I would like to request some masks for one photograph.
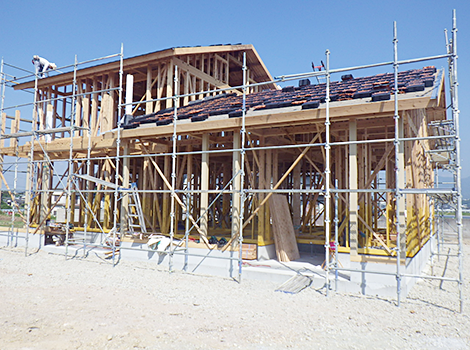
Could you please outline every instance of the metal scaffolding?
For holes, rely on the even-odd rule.
[[[170,195],[169,250],[160,252],[168,255],[169,271],[174,270],[173,259],[174,255],[184,255],[185,263],[183,269],[187,269],[190,256],[226,260],[237,264],[238,282],[242,280],[244,229],[259,209],[254,210],[246,221],[245,214],[248,198],[258,195],[266,195],[258,208],[274,193],[307,195],[314,194],[324,197],[324,210],[325,292],[329,294],[332,278],[337,286],[339,272],[366,273],[396,276],[397,306],[401,304],[403,279],[418,278],[433,279],[458,283],[461,313],[463,309],[462,285],[463,281],[462,210],[457,66],[457,34],[456,15],[454,10],[453,17],[452,39],[447,44],[447,54],[398,61],[398,44],[396,23],[393,28],[393,61],[336,69],[330,69],[330,52],[326,50],[326,70],[301,74],[284,75],[267,82],[250,83],[247,74],[246,52],[243,56],[243,85],[220,89],[210,89],[193,93],[180,93],[178,65],[174,67],[173,96],[135,101],[123,101],[124,55],[122,45],[120,53],[80,63],[75,56],[75,64],[58,69],[73,68],[73,91],[66,96],[40,98],[39,77],[35,73],[34,102],[20,107],[33,106],[32,120],[22,120],[31,123],[31,131],[6,133],[3,124],[1,139],[15,140],[14,144],[18,148],[18,140],[30,137],[31,148],[28,157],[27,167],[25,237],[14,233],[13,220],[20,207],[15,206],[10,229],[7,234],[8,245],[12,244],[14,236],[25,240],[25,256],[28,252],[31,217],[37,196],[42,194],[41,219],[34,232],[38,232],[46,223],[48,216],[61,197],[66,196],[65,259],[69,254],[69,246],[80,246],[84,255],[92,248],[110,248],[113,266],[120,260],[122,250],[136,250],[119,244],[124,235],[123,214],[132,189],[125,172],[131,159],[144,159],[152,164],[163,180],[162,189],[136,190],[141,196],[147,194]],[[246,127],[246,98],[250,88],[314,77],[326,79],[324,139],[317,143],[298,142],[292,145],[272,146],[251,142]],[[331,138],[330,99],[330,79],[333,74],[383,66],[394,68],[394,136],[380,139],[339,141]],[[338,204],[341,193],[358,197],[361,193],[381,195],[387,193],[395,198],[394,226],[396,230],[396,247],[391,249],[396,262],[396,272],[363,270],[338,266],[339,243],[338,231],[341,222],[338,211]],[[432,123],[429,127],[436,133],[423,137],[405,137],[403,130],[404,117],[399,109],[398,69],[402,65],[440,59],[448,59],[452,116],[448,120]],[[203,134],[201,151],[189,148],[183,152],[177,148],[181,136],[177,133],[179,102],[182,98],[194,96],[210,96],[239,88],[242,94],[241,132],[234,131],[232,148],[211,150]],[[326,155],[323,171],[324,183],[318,188],[278,189],[281,182],[262,188],[245,186],[246,168],[246,153],[276,149],[319,149]],[[425,195],[432,199],[436,212],[435,219],[430,218],[431,240],[436,240],[437,252],[431,251],[432,257],[457,255],[459,278],[423,274],[415,275],[401,272],[407,256],[406,237],[405,197],[412,194]],[[340,188],[331,174],[331,148],[339,146],[349,147],[377,143],[394,144],[394,186],[389,188]],[[121,138],[122,125],[125,117],[123,110],[156,101],[173,101],[173,132],[171,136],[171,152],[152,153],[139,139],[143,151],[140,155],[128,154]],[[78,97],[111,91],[118,92],[115,151],[109,156],[92,156],[92,126],[76,126]],[[226,247],[233,248],[230,256],[212,256],[210,248],[206,254],[197,254],[189,251],[189,236],[194,229],[199,232],[201,241],[207,243],[203,228],[208,226],[207,218],[219,196],[231,195],[232,203],[239,202],[239,212],[232,212],[232,235]],[[417,188],[406,188],[404,170],[398,164],[404,164],[403,151],[406,143],[420,140],[436,142],[436,147],[426,153],[434,162],[437,174],[441,171],[451,171],[454,178],[453,187]],[[230,180],[218,189],[198,188],[192,185],[191,173],[187,172],[184,188],[177,189],[178,157],[197,155],[202,158],[227,153],[233,156],[233,172]],[[83,92],[78,89],[77,72],[82,65],[119,56],[119,86]],[[65,111],[70,104],[70,118],[66,126],[39,129],[39,118],[47,109],[46,102],[62,101]],[[102,227],[89,201],[94,192],[113,196],[112,230],[107,230]],[[58,134],[69,135],[69,156],[61,170],[48,156],[46,136]],[[443,217],[444,203],[452,204],[456,222],[454,240],[450,242],[443,233]],[[76,194],[80,199],[80,206],[84,211],[84,225],[81,239],[76,235],[72,239],[71,226]],[[78,159],[86,164],[86,175],[79,173],[81,168],[74,153],[74,139],[80,132],[88,138],[87,155]],[[15,82],[32,76],[14,78],[3,71],[6,64],[2,60],[0,73],[1,83],[1,115],[8,109],[19,106],[4,107],[5,89]],[[109,162],[114,169],[114,182],[94,177],[93,162],[98,160]],[[191,195],[213,194],[215,199],[202,205],[200,215],[194,219],[190,206]],[[22,163],[18,155],[12,163],[1,160],[2,180],[8,186],[3,174],[5,164],[12,164],[14,171],[13,202],[19,193],[17,187],[19,167]],[[167,179],[156,161],[156,157],[163,159],[171,157],[171,181]],[[180,209],[185,221],[184,236],[177,240],[178,225],[176,215]],[[59,199],[51,206],[49,198],[56,190],[61,192]],[[58,178],[56,188],[51,191],[43,185],[47,182],[52,185],[54,177]],[[455,247],[447,253],[442,252],[449,242]],[[94,190],[91,183],[110,188]],[[91,221],[96,222],[97,230],[90,227]],[[155,252],[156,250],[139,248],[139,251]],[[128,81],[125,86],[128,92],[132,83]],[[37,151],[43,159],[34,159]]]

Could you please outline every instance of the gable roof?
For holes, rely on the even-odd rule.
[[[325,103],[326,84],[310,85],[309,80],[301,80],[298,87],[289,86],[279,90],[269,90],[246,95],[246,110],[251,111],[277,109],[292,107],[297,107],[302,110],[319,108],[321,104]],[[341,81],[330,82],[330,101],[360,100],[365,103],[390,100],[394,84],[394,73],[386,73],[366,77],[354,78],[350,75],[343,76]],[[200,122],[215,116],[226,115],[230,118],[242,116],[242,97],[235,94],[222,94],[191,102],[189,105],[177,109],[177,116],[178,120],[188,119],[192,122]],[[410,70],[398,73],[398,86],[400,95],[416,93],[422,91],[428,90],[440,84],[434,65],[420,69]],[[167,125],[173,123],[174,109],[168,108],[152,114],[137,116],[126,116],[124,129],[132,129],[146,124]]]
[[[252,44],[227,44],[225,45],[197,46],[195,47],[175,47],[157,51],[124,59],[123,64],[125,70],[135,69],[146,66],[151,63],[178,56],[215,53],[219,54],[226,53],[231,53],[246,52],[247,65],[252,73],[255,81],[260,82],[270,81],[274,80]],[[108,74],[112,72],[118,72],[120,68],[120,61],[115,61],[77,70],[77,79],[88,77],[101,74]],[[74,76],[73,71],[55,75],[45,78],[38,80],[38,88],[48,87],[54,85],[59,86],[68,85],[72,83]],[[14,90],[21,90],[30,88],[34,88],[34,80],[14,85]],[[232,86],[242,85],[241,81],[235,84]]]

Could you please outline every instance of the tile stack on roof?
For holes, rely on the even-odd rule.
[[[281,90],[268,90],[246,95],[246,109],[261,110],[280,108],[292,106],[300,106],[304,109],[318,108],[320,104],[325,102],[326,84],[310,85],[305,82],[298,87],[285,87]],[[330,101],[340,101],[364,98],[371,98],[371,101],[378,101],[389,100],[394,87],[394,73],[386,73],[367,77],[342,79],[342,81],[330,82]],[[178,108],[178,120],[189,119],[193,122],[202,121],[216,115],[227,115],[231,117],[240,117],[242,113],[242,97],[235,94],[221,94],[192,102],[186,106]],[[419,91],[423,91],[427,87],[433,86],[437,69],[431,66],[420,69],[416,69],[398,73],[398,88],[400,94]],[[137,127],[142,124],[151,123],[158,125],[166,125],[173,122],[174,108],[168,108],[155,113],[127,118],[124,128],[128,129]]]

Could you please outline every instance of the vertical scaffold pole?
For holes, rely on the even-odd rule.
[[[0,67],[0,78],[1,94],[0,109],[0,113],[3,114],[4,106],[5,92],[5,88],[6,80],[4,76],[4,60],[2,56]],[[0,130],[1,128],[1,119],[0,117]]]
[[[35,70],[35,75],[34,98],[33,105],[32,128],[31,142],[30,150],[29,159],[28,163],[29,183],[27,183],[26,198],[26,203],[28,204],[27,213],[25,243],[25,256],[27,256],[28,247],[29,241],[29,230],[31,222],[31,218],[32,202],[31,204],[33,189],[32,189],[35,179],[34,148],[34,144],[36,132],[37,124],[38,113],[37,109],[38,101],[38,76],[39,72]]]
[[[176,216],[175,215],[175,198],[176,194],[175,190],[176,180],[176,161],[177,143],[176,145],[177,137],[176,131],[178,100],[178,67],[179,66],[175,65],[174,70],[174,89],[173,104],[174,108],[173,123],[172,148],[172,161],[171,184],[170,213],[170,232],[169,265],[169,272],[171,273],[173,269],[173,252],[172,247],[175,234],[175,226],[177,229],[177,225],[175,225]]]
[[[76,111],[75,107],[76,103],[76,93],[77,61],[77,55],[75,55],[74,70],[73,78],[72,97],[71,115],[70,122],[70,146],[69,155],[68,170],[67,183],[66,192],[67,190],[66,199],[67,206],[66,219],[66,228],[65,251],[65,259],[67,259],[69,241],[70,225],[71,213],[75,211],[75,209],[72,205],[72,193],[71,189],[72,185],[73,159],[73,143],[75,116]],[[85,233],[85,240],[86,238],[86,231]]]
[[[4,75],[4,61],[2,56],[0,71],[0,87],[1,91],[0,112],[0,130],[2,130],[2,124],[4,109],[5,89],[6,83],[6,79]],[[13,231],[14,215],[12,215],[11,226],[11,230],[8,231],[7,246],[11,245],[10,244],[10,232],[12,241],[14,232]],[[3,161],[4,157],[1,155],[0,164],[0,170],[3,174]],[[2,197],[1,192],[2,184],[0,181],[0,204]],[[16,178],[17,168],[17,164],[16,162],[15,171],[15,178]],[[16,191],[16,180],[15,181],[15,193]],[[17,151],[17,146],[16,149]]]
[[[329,275],[330,271],[330,263],[329,259],[330,255],[330,218],[331,212],[330,189],[330,178],[331,174],[330,169],[330,119],[329,115],[330,83],[329,63],[330,51],[326,49],[326,95],[325,100],[326,104],[325,117],[325,168],[325,195],[325,217],[324,221],[325,229],[325,258],[326,272],[325,276],[326,296],[328,296],[330,287]]]
[[[246,195],[244,189],[244,178],[245,174],[244,170],[245,156],[245,143],[246,131],[245,127],[246,117],[246,99],[247,85],[246,87],[247,79],[246,52],[243,52],[243,88],[242,111],[242,118],[241,139],[241,149],[240,153],[241,157],[240,164],[241,175],[240,184],[240,202],[239,225],[239,235],[238,240],[239,248],[238,271],[238,281],[241,282],[242,274],[242,267],[243,263],[242,258],[243,230],[244,208]]]
[[[92,135],[91,131],[91,127],[92,126],[88,125],[87,133],[88,137],[87,160],[86,162],[87,176],[91,176],[91,135]],[[85,258],[86,254],[86,242],[88,234],[87,229],[88,231],[88,214],[89,210],[87,207],[87,203],[84,203],[81,207],[85,208],[84,223],[84,234],[83,255]],[[92,185],[91,186],[90,182],[86,182],[87,189],[90,190]],[[80,196],[81,201],[86,200],[85,196]],[[77,63],[77,59],[75,64],[76,65]]]
[[[339,211],[338,207],[339,203],[339,195],[336,191],[335,196],[335,215],[334,219],[335,231],[335,290],[337,293],[338,281],[338,240],[339,220],[338,215],[339,217]],[[337,190],[338,188],[338,181],[339,180],[335,179],[335,189]]]
[[[114,200],[113,219],[112,255],[113,265],[114,267],[116,264],[116,260],[117,224],[118,210],[119,184],[119,166],[120,152],[121,134],[122,102],[122,98],[123,62],[123,44],[121,44],[120,60],[119,81],[119,97],[117,119],[117,130],[116,151],[115,182]],[[122,227],[120,230],[121,239],[123,234]]]
[[[400,306],[401,298],[401,236],[401,223],[400,210],[404,210],[400,206],[400,200],[402,195],[400,192],[400,179],[399,181],[400,172],[405,170],[400,169],[401,163],[401,158],[400,154],[401,150],[400,140],[401,124],[398,107],[398,56],[397,45],[398,41],[397,36],[397,30],[396,21],[393,24],[393,41],[394,61],[393,65],[394,71],[394,110],[395,132],[394,136],[395,156],[395,198],[396,196],[395,205],[396,214],[395,216],[396,222],[395,226],[396,228],[396,253],[397,257],[396,262],[397,297],[397,306]]]
[[[14,179],[14,184],[12,193],[15,199],[17,196],[17,192],[18,170],[18,163],[19,159],[18,144],[18,139],[16,143],[15,141],[15,158]],[[19,207],[15,204],[12,207],[11,227],[10,230],[13,238],[14,232],[14,223],[16,212],[18,212]],[[19,130],[20,125],[18,120],[17,128],[16,132],[20,131]],[[19,113],[19,110],[15,112]],[[0,196],[0,200],[1,202],[1,198]],[[1,124],[0,127],[1,129]],[[16,203],[16,198],[15,201]]]
[[[462,206],[461,183],[461,173],[460,150],[460,133],[459,118],[460,110],[459,112],[458,90],[457,67],[457,61],[458,57],[457,52],[457,34],[456,11],[454,8],[453,13],[452,44],[452,53],[451,58],[452,62],[451,67],[451,77],[452,75],[451,90],[452,116],[454,124],[455,132],[456,165],[456,180],[457,200],[456,221],[458,233],[458,249],[459,271],[459,280],[458,284],[459,290],[460,312],[461,314],[463,311],[463,267],[462,226]]]
[[[0,130],[2,130],[2,123],[4,110],[5,88],[6,78],[5,80],[4,73],[4,60],[2,56],[0,67],[0,89],[1,93],[0,108]],[[0,164],[0,170],[3,174],[3,161],[4,157],[2,156],[1,155]],[[0,181],[0,202],[1,204],[2,196],[1,190],[2,188],[2,184]],[[10,231],[9,231],[7,239],[7,246],[9,246],[10,240]],[[11,230],[12,235],[13,237],[13,230]],[[2,135],[0,134],[0,136],[4,136]]]

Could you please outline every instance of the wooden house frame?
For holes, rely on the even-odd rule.
[[[330,232],[334,231],[335,209],[338,213],[339,251],[349,253],[353,261],[368,255],[392,257],[397,244],[396,217],[403,227],[401,251],[411,258],[431,237],[432,206],[427,194],[408,194],[399,199],[401,214],[396,212],[397,200],[393,192],[398,174],[402,189],[432,189],[434,180],[432,160],[427,151],[433,148],[433,141],[427,140],[429,123],[445,119],[445,98],[442,72],[436,72],[433,85],[422,92],[399,95],[398,106],[400,118],[398,134],[400,138],[424,138],[420,140],[402,142],[397,155],[393,140],[396,132],[394,98],[375,102],[365,98],[332,102],[314,109],[302,109],[300,105],[273,109],[247,109],[244,118],[218,115],[196,122],[181,120],[165,125],[146,124],[136,128],[117,130],[118,120],[124,113],[124,92],[129,93],[126,119],[167,111],[171,113],[202,99],[210,100],[220,94],[237,96],[269,90],[279,90],[252,45],[223,45],[191,48],[174,48],[56,75],[16,85],[16,90],[36,88],[37,130],[74,126],[72,139],[64,131],[52,133],[48,141],[43,135],[32,144],[18,145],[14,137],[9,147],[3,147],[2,154],[27,158],[33,149],[46,151],[32,154],[35,161],[68,161],[72,152],[72,173],[80,175],[91,175],[106,182],[114,182],[118,166],[118,185],[127,189],[134,181],[139,189],[148,231],[181,238],[185,236],[185,218],[189,216],[196,225],[188,235],[206,240],[211,236],[235,238],[242,226],[243,242],[272,247],[274,241],[268,196],[274,192],[287,195],[298,244],[325,244],[325,224],[330,225]],[[82,178],[76,178],[77,191],[72,191],[68,205],[79,210],[71,210],[69,220],[78,228],[109,231],[119,221],[124,235],[127,227],[128,196],[124,195],[113,211],[113,190],[99,183],[90,183]],[[38,166],[36,183],[38,194],[31,203],[30,223],[42,226],[53,204],[49,193],[55,185],[48,168]],[[330,188],[339,190],[337,206],[331,200],[327,218],[324,195],[326,172],[325,122],[327,112],[329,120],[329,158]],[[79,198],[78,191],[86,192],[87,203]],[[243,76],[244,54],[246,58],[245,90]],[[133,81],[122,82],[125,75],[133,75]],[[100,215],[100,204],[104,197],[104,215]],[[385,184],[379,185],[379,173],[385,177]],[[121,166],[116,165],[115,156],[121,157]],[[119,90],[122,86],[123,96],[119,103]],[[243,167],[244,177],[239,176]]]

